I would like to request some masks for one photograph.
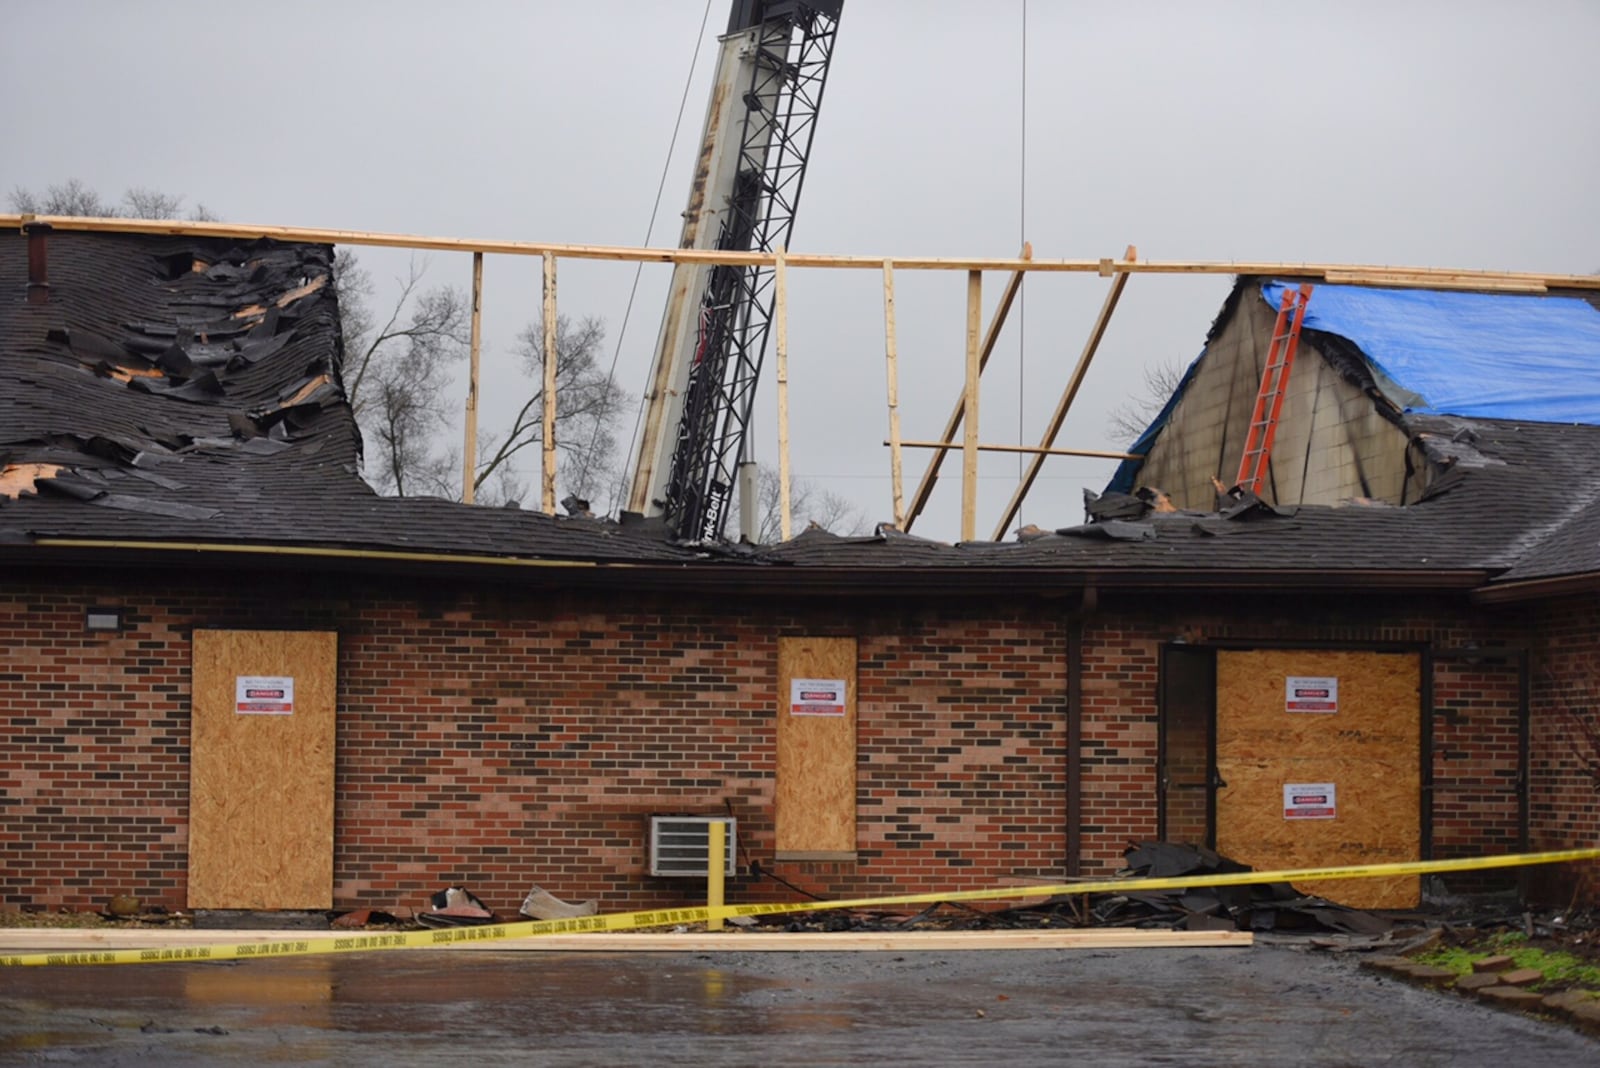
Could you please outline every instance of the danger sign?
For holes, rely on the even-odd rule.
[[[846,682],[842,679],[792,679],[791,684],[791,715],[830,716],[846,716]]]
[[[1284,820],[1304,819],[1336,819],[1336,788],[1334,783],[1303,784],[1287,784],[1283,785],[1284,809]]]
[[[292,715],[294,700],[294,678],[288,677],[237,676],[236,681],[236,713],[243,715]]]
[[[1288,676],[1285,683],[1286,711],[1291,712],[1328,714],[1337,712],[1338,702],[1338,677],[1310,677]]]

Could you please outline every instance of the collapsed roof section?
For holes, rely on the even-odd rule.
[[[588,520],[560,519],[513,510],[475,509],[443,501],[381,498],[360,479],[361,438],[341,380],[342,347],[330,246],[65,232],[0,239],[0,433],[0,539],[15,544],[79,539],[244,546],[342,546],[394,552],[517,554],[559,558],[681,561],[699,554],[667,544],[657,535]]]
[[[1298,507],[1297,522],[1315,522],[1317,512],[1349,505],[1365,516],[1346,551],[1356,554],[1379,542],[1398,567],[1414,552],[1472,562],[1512,582],[1600,571],[1600,381],[1600,309],[1586,296],[1387,288],[1317,283],[1307,307],[1298,359],[1286,386],[1269,478],[1259,493],[1280,506]],[[1240,461],[1282,299],[1296,282],[1246,277],[1240,278],[1178,388],[1132,450],[1145,459],[1123,462],[1107,489],[1115,497],[1155,487],[1180,509],[1209,511]],[[1372,505],[1394,505],[1397,518],[1385,519]]]

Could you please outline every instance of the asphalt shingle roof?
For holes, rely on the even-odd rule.
[[[892,532],[856,539],[811,531],[785,544],[744,551],[672,543],[659,527],[377,495],[359,478],[360,436],[340,380],[342,349],[328,246],[61,232],[48,236],[49,301],[26,303],[27,238],[0,234],[0,310],[0,464],[7,465],[0,500],[0,544],[25,545],[45,539],[276,546],[641,565],[654,570],[710,567],[760,580],[826,572],[905,584],[1026,585],[1030,576],[1111,576],[1158,585],[1185,571],[1221,584],[1234,577],[1296,574],[1333,582],[1341,575],[1474,573],[1511,580],[1600,572],[1600,427],[1418,415],[1403,417],[1434,463],[1451,470],[1428,499],[1403,507],[1377,505],[1145,515],[1112,523],[1076,524],[1079,501],[1056,501],[1058,528],[1020,542],[949,545]]]
[[[331,277],[332,249],[320,246],[60,232],[48,235],[49,301],[43,305],[26,304],[27,238],[12,233],[0,237],[0,322],[0,463],[48,465],[17,500],[0,497],[0,539],[77,538],[354,547],[365,549],[672,563],[704,556],[642,528],[507,509],[474,508],[440,500],[378,497],[359,477],[360,435],[340,382],[341,340]]]
[[[1089,568],[1109,572],[1191,570],[1254,572],[1482,571],[1524,577],[1600,572],[1600,428],[1410,415],[1406,424],[1460,473],[1426,500],[1402,507],[1380,504],[1305,506],[1277,511],[1261,507],[1230,519],[1214,513],[1150,513],[1137,520],[1063,527],[1023,542],[969,544],[948,548],[901,535],[864,539],[838,539],[817,532],[762,551],[762,559],[804,566],[835,566],[870,560],[875,567]]]

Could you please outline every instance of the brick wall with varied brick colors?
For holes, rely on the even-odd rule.
[[[1433,670],[1432,755],[1432,855],[1439,859],[1517,852],[1520,847],[1518,784],[1522,663],[1520,657],[1459,655],[1436,659]],[[1453,893],[1484,893],[1516,888],[1519,876],[1515,869],[1492,869],[1476,872],[1449,873],[1440,880]]]
[[[1064,854],[1065,664],[1061,625],[1051,610],[994,611],[986,604],[937,609],[730,611],[710,600],[585,594],[464,592],[412,581],[404,598],[361,583],[283,579],[174,584],[134,578],[62,593],[13,585],[0,596],[0,626],[7,638],[0,793],[5,804],[3,905],[94,906],[123,891],[172,909],[185,905],[190,633],[195,627],[333,629],[340,633],[334,897],[337,907],[416,905],[440,886],[461,882],[502,912],[512,912],[531,886],[616,909],[679,904],[703,891],[695,882],[647,875],[647,826],[650,813],[730,814],[738,818],[741,856],[814,893],[851,896],[906,888],[987,886],[1002,878],[1059,876]],[[856,863],[773,863],[771,850],[778,636],[849,633],[858,639],[858,857]],[[92,603],[122,606],[128,625],[114,636],[85,633],[82,614]],[[794,893],[775,881],[740,875],[728,890],[737,900],[790,899]]]
[[[650,813],[728,813],[738,818],[741,866],[754,860],[796,886],[826,897],[973,887],[1062,876],[1066,860],[1067,609],[1059,604],[965,600],[909,602],[751,598],[740,602],[679,596],[497,589],[403,580],[217,576],[178,580],[136,574],[67,588],[15,582],[0,593],[0,701],[1,905],[97,906],[122,891],[172,909],[185,905],[190,633],[196,627],[330,629],[340,632],[334,901],[338,908],[416,906],[441,886],[460,882],[507,915],[531,886],[612,909],[666,906],[696,899],[698,884],[647,875],[646,825]],[[1128,843],[1156,835],[1157,667],[1160,645],[1182,632],[1188,640],[1412,641],[1448,648],[1510,645],[1526,638],[1513,616],[1452,623],[1450,606],[1417,607],[1373,625],[1344,602],[1255,598],[1250,621],[1223,617],[1212,600],[1106,602],[1084,625],[1082,874],[1113,871]],[[775,864],[771,856],[778,636],[851,635],[858,641],[858,860]],[[792,899],[794,890],[743,873],[728,888],[733,900]],[[128,626],[112,636],[85,633],[83,610],[98,603],[122,607]],[[1475,694],[1464,676],[1451,683],[1470,707],[1500,708],[1503,679]],[[1575,647],[1594,619],[1572,619]]]
[[[1533,654],[1530,782],[1531,786],[1530,835],[1534,849],[1558,849],[1600,845],[1600,606],[1592,595],[1542,606],[1539,615],[1539,641]],[[1538,898],[1562,907],[1574,899],[1600,905],[1600,863],[1588,863],[1541,871],[1531,884]]]

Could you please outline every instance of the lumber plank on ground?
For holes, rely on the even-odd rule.
[[[1251,931],[1170,931],[1123,928],[1082,928],[1038,930],[840,932],[640,932],[534,936],[429,947],[439,949],[503,952],[791,952],[1025,950],[1244,947],[1254,944]],[[0,930],[0,954],[61,950],[65,952],[231,944],[237,942],[290,942],[318,936],[320,932],[126,928],[108,929],[13,928]]]

